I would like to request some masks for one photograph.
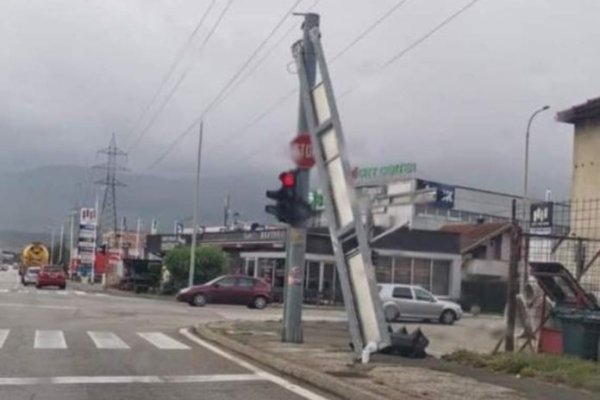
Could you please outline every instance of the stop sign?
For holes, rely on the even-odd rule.
[[[314,159],[312,146],[310,134],[304,133],[299,135],[290,142],[290,149],[292,158],[296,165],[300,168],[309,169],[315,165],[315,159]]]

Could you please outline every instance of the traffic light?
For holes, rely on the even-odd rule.
[[[264,208],[266,212],[275,216],[278,221],[290,224],[295,224],[303,221],[309,218],[312,214],[310,206],[301,196],[297,189],[297,176],[298,170],[283,171],[279,176],[281,187],[277,190],[270,190],[266,192],[267,198],[277,201],[275,205],[268,205]]]

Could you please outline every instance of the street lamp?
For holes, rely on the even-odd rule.
[[[528,199],[528,186],[529,152],[529,147],[530,129],[533,121],[536,116],[540,113],[549,109],[550,105],[546,105],[541,108],[536,110],[530,117],[527,125],[525,147],[524,175],[523,199],[522,202],[523,207],[522,214],[522,220],[524,225],[526,226],[527,217]]]
[[[528,232],[529,228],[527,224],[528,200],[528,173],[529,151],[529,146],[530,128],[535,117],[540,113],[549,109],[550,105],[546,105],[541,108],[536,110],[529,119],[526,132],[525,153],[524,178],[523,196],[522,203],[523,210],[522,211],[522,217],[523,225]],[[520,279],[520,292],[523,293],[528,277],[528,261],[527,259],[523,261],[522,270],[522,279]],[[526,258],[528,258],[527,254]]]

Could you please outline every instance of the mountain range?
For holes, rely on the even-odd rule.
[[[92,183],[100,177],[97,171],[92,173],[90,168],[70,165],[44,167],[13,173],[0,174],[0,247],[19,245],[42,233],[47,235],[51,226],[57,227],[63,222],[68,230],[68,212],[83,206],[94,207],[97,192],[101,205],[103,192],[101,187]],[[152,219],[157,218],[160,232],[173,232],[174,221],[186,219],[188,227],[192,213],[194,184],[192,179],[172,178],[139,174],[123,174],[118,178],[127,186],[117,188],[117,211],[119,220],[125,215],[129,229],[135,229],[136,219],[141,218],[146,231],[149,227]],[[201,177],[199,225],[219,225],[223,223],[224,198],[228,193],[231,197],[232,210],[239,213],[240,220],[251,222],[268,220],[264,210],[265,201],[264,192],[273,182],[273,178],[247,171],[243,177],[230,175]]]

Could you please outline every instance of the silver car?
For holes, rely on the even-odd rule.
[[[379,293],[383,306],[386,321],[391,322],[400,318],[405,319],[436,321],[450,325],[461,318],[463,313],[461,306],[454,302],[437,299],[433,294],[419,286],[398,284],[379,284]]]
[[[37,280],[40,269],[39,267],[28,267],[24,275],[23,274],[22,282],[25,286],[31,284],[37,284]]]

